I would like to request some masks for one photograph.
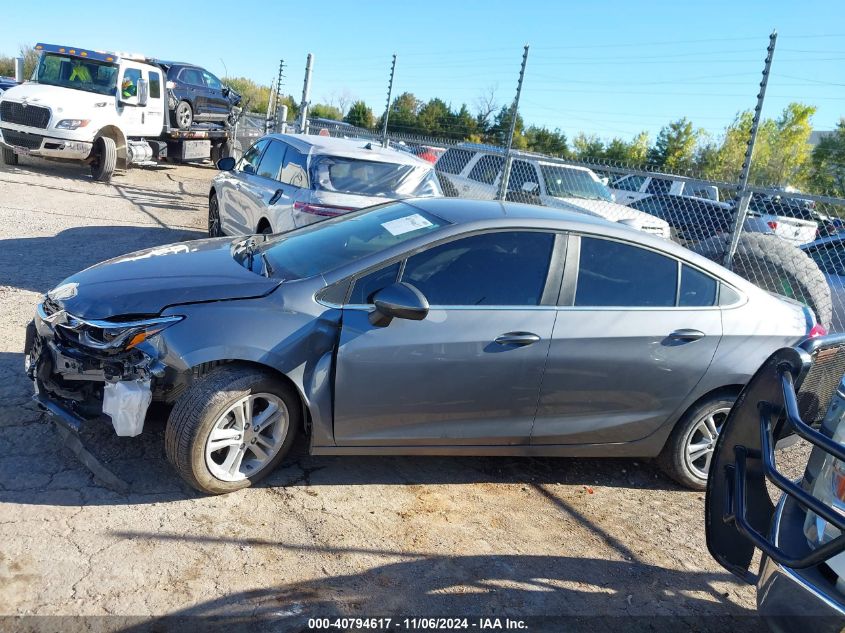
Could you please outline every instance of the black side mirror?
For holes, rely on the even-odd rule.
[[[225,157],[218,160],[216,164],[217,168],[222,171],[232,171],[236,164],[236,160],[232,157]]]
[[[230,92],[228,87],[223,87],[222,89],[222,93],[224,97],[228,97]]]
[[[429,303],[423,294],[413,285],[403,282],[398,282],[384,288],[376,293],[373,298],[375,309],[369,316],[370,323],[375,326],[382,327],[389,325],[393,318],[398,318],[417,321],[425,318],[429,311]]]

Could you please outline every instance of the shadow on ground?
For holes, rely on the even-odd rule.
[[[131,252],[164,244],[206,237],[202,231],[148,226],[88,226],[67,229],[52,237],[24,237],[0,240],[0,272],[3,285],[44,293],[68,276],[99,262]]]

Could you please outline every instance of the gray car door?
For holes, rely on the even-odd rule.
[[[560,286],[562,236],[540,231],[500,231],[464,237],[431,248],[363,276],[354,283],[344,313],[336,363],[334,431],[337,446],[499,445],[528,444],[556,310],[553,304]],[[386,327],[374,327],[367,318],[373,293],[398,278],[416,286],[432,304],[428,316],[422,321],[395,319]]]
[[[251,186],[249,178],[256,173],[262,154],[269,143],[269,139],[264,138],[259,140],[245,152],[232,172],[228,173],[218,192],[221,215],[221,228],[226,235],[239,235],[251,233],[255,230],[254,210],[252,208],[253,200],[250,194]]]
[[[531,444],[580,444],[625,442],[640,439],[650,434],[680,407],[707,371],[722,336],[721,312],[717,305],[717,280],[695,268],[663,254],[633,244],[595,237],[570,237],[566,272],[535,424]]]
[[[251,211],[253,231],[258,232],[273,232],[277,230],[272,221],[275,206],[283,194],[283,187],[280,181],[280,175],[288,145],[273,138],[262,155],[254,174],[250,175],[245,178],[244,194],[248,197]]]

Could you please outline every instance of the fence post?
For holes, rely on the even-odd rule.
[[[270,85],[270,91],[265,119],[265,135],[273,132],[274,115],[275,107],[275,90],[272,79]]]
[[[497,199],[504,200],[506,196],[507,186],[509,180],[511,164],[511,153],[520,98],[529,50],[529,46],[527,43],[524,47],[516,94],[511,110],[511,118],[509,134],[507,142],[506,155]]]
[[[281,91],[283,80],[284,61],[282,58],[280,61],[275,93],[276,97],[274,102],[273,115],[273,131],[278,132],[280,128],[279,125],[279,110],[281,98]]]
[[[394,52],[392,57],[392,61],[387,98],[387,104],[385,112],[382,134],[382,147],[388,147],[388,122],[390,109],[391,105],[393,84],[396,64],[397,56]]]
[[[754,148],[758,131],[770,71],[777,38],[777,32],[773,31],[770,36],[765,63],[748,141],[735,198],[737,205],[729,247],[726,252],[723,264],[726,268],[731,269],[732,260],[736,252],[750,201],[751,193],[748,189],[748,184]]]

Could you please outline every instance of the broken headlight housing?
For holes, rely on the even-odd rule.
[[[88,320],[76,318],[68,314],[66,323],[57,324],[56,327],[73,334],[80,345],[102,351],[126,351],[133,348],[158,334],[165,329],[182,320],[184,316],[170,316],[128,321]]]

